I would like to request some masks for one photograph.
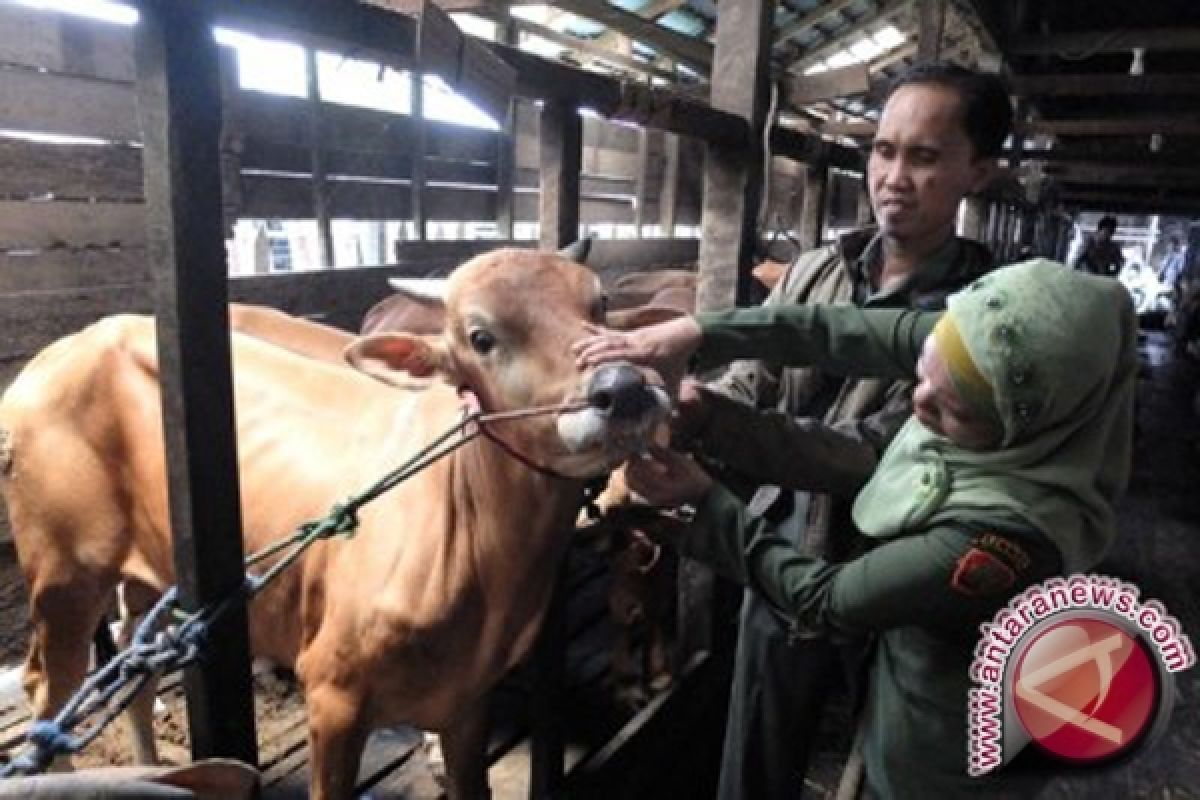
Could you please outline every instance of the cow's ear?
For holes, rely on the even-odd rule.
[[[403,378],[428,377],[444,367],[445,359],[440,338],[400,333],[380,333],[359,337],[345,349],[343,356],[347,363],[366,374],[390,385],[409,385]]]
[[[605,321],[607,327],[618,330],[633,330],[671,320],[686,315],[685,311],[665,306],[655,306],[651,305],[607,312]]]

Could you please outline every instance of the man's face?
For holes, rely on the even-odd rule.
[[[1107,227],[1097,228],[1097,238],[1100,243],[1105,243],[1111,240],[1113,233],[1113,231]]]
[[[953,229],[960,202],[965,195],[983,188],[993,167],[990,159],[977,157],[965,130],[960,97],[953,89],[937,86],[912,85],[900,88],[890,97],[883,111],[868,163],[868,180],[875,216],[884,234],[902,241],[918,241]]]

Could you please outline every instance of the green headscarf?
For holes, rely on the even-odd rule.
[[[1092,568],[1103,556],[1116,534],[1114,505],[1128,483],[1132,448],[1133,401],[1137,369],[1135,316],[1127,291],[1115,280],[1078,273],[1052,261],[1034,260],[994,271],[948,299],[948,310],[971,357],[992,388],[1004,435],[998,449],[982,452],[963,449],[910,418],[885,453],[873,477],[857,497],[853,510],[856,524],[867,536],[891,537],[923,527],[969,518],[1032,525],[1058,546],[1066,573]]]

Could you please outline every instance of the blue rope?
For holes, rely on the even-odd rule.
[[[173,672],[197,662],[208,643],[211,629],[233,606],[248,602],[301,557],[315,542],[337,536],[350,536],[358,528],[358,509],[476,437],[479,431],[463,432],[483,415],[478,412],[464,416],[462,420],[386,476],[355,497],[334,506],[326,517],[300,525],[291,535],[245,558],[248,567],[286,550],[285,556],[261,574],[247,573],[242,583],[226,598],[187,614],[178,605],[178,587],[170,587],[139,623],[130,646],[87,677],[53,720],[35,720],[28,731],[25,751],[0,768],[0,779],[44,772],[57,756],[71,755],[85,749],[115,718],[125,711],[152,676]],[[93,717],[97,720],[80,734],[71,733]],[[450,441],[457,433],[464,433],[457,441]],[[173,616],[178,621],[172,626],[167,620]]]

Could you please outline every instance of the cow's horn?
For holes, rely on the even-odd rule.
[[[388,282],[393,289],[411,299],[426,305],[433,304],[444,304],[446,291],[447,279],[443,278],[423,278],[425,279],[392,277]]]
[[[589,235],[577,240],[558,251],[559,255],[574,262],[582,264],[586,264],[593,240],[593,236]]]

